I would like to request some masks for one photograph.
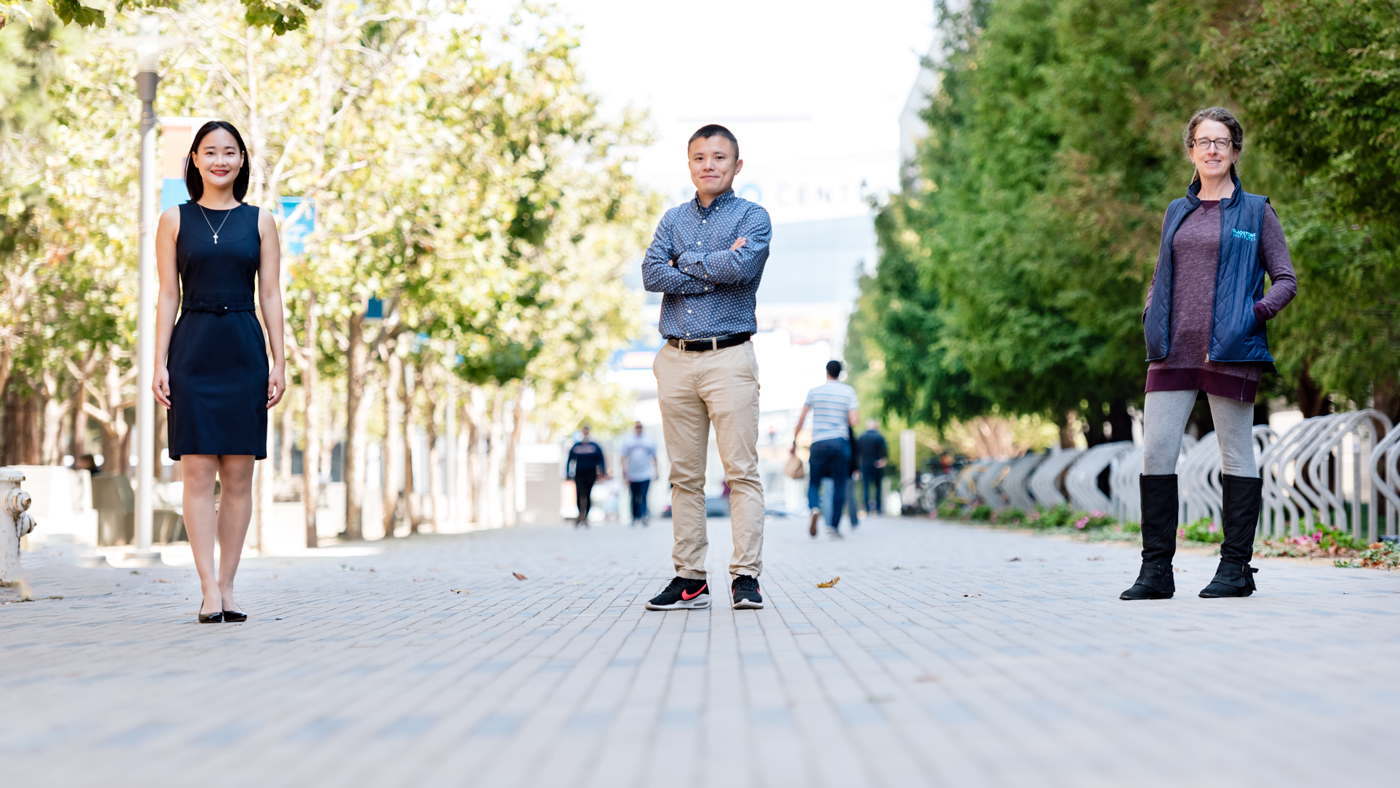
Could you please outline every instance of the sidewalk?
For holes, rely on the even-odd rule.
[[[191,567],[84,569],[68,554],[25,554],[36,602],[0,606],[0,694],[10,724],[0,742],[0,782],[18,786],[358,786],[723,786],[1105,786],[1394,785],[1394,740],[1400,725],[1400,574],[1260,560],[1260,594],[1245,600],[1202,600],[1194,595],[1211,577],[1213,557],[1180,555],[1177,599],[1160,602],[1118,602],[1137,570],[1134,550],[914,520],[870,520],[845,541],[810,540],[797,518],[768,523],[763,611],[732,611],[720,593],[709,611],[656,613],[642,607],[670,578],[668,520],[646,529],[538,527],[374,543],[322,557],[244,559],[238,600],[252,618],[245,625],[197,625],[198,587]],[[709,566],[718,592],[729,550],[727,523],[715,520]],[[815,587],[839,574],[835,589]]]

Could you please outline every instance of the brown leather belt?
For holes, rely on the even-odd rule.
[[[683,351],[694,352],[701,352],[722,349],[739,345],[749,341],[751,337],[751,333],[741,333],[717,337],[698,339],[686,339],[668,338],[667,343]]]

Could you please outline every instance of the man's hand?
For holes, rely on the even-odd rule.
[[[790,450],[790,455],[795,455],[797,451],[797,443],[795,440]]]
[[[730,246],[730,251],[736,251],[746,245],[746,238],[740,237]]]

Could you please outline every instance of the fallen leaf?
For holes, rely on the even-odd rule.
[[[901,570],[906,569],[908,568],[904,567],[896,565],[892,567],[892,570]]]
[[[522,581],[527,579],[526,576],[518,572],[512,572],[513,576],[518,580]]]
[[[963,597],[979,597],[982,595],[979,593],[975,593],[971,594],[963,594]]]
[[[1102,556],[1091,556],[1093,557],[1089,557],[1085,560],[1092,561],[1103,561]]]
[[[413,577],[412,582],[426,582],[428,578],[414,578]]]
[[[153,581],[159,583],[172,583],[173,581],[168,579],[162,578],[158,578]]]
[[[1010,559],[1008,559],[1008,562],[1018,562],[1022,560],[1018,557],[1014,557]]]
[[[841,577],[837,576],[832,579],[832,580],[825,582],[818,583],[817,586],[819,588],[831,588],[837,585]]]
[[[274,574],[268,575],[268,579],[277,579],[278,575]]]
[[[1174,572],[1183,572],[1187,571],[1179,567],[1174,567]]]
[[[376,569],[372,567],[367,570],[367,571],[372,572],[376,572]]]
[[[570,585],[573,586],[582,586],[586,584],[583,582],[571,582]]]
[[[139,575],[140,573],[136,570],[130,570],[130,574],[133,575]]]
[[[468,594],[471,592],[466,589],[451,589],[451,593],[462,594]]]

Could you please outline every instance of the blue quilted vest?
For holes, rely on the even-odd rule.
[[[1262,362],[1272,367],[1274,359],[1269,352],[1265,326],[1256,321],[1252,306],[1264,296],[1265,270],[1261,260],[1259,244],[1267,197],[1243,192],[1238,178],[1234,178],[1235,190],[1231,197],[1221,201],[1222,218],[1219,263],[1216,277],[1208,360],[1222,362]],[[1169,354],[1173,275],[1172,245],[1175,234],[1189,213],[1199,207],[1200,181],[1194,181],[1189,188],[1187,196],[1172,201],[1167,210],[1161,240],[1152,296],[1144,318],[1144,326],[1148,362],[1163,359]]]

